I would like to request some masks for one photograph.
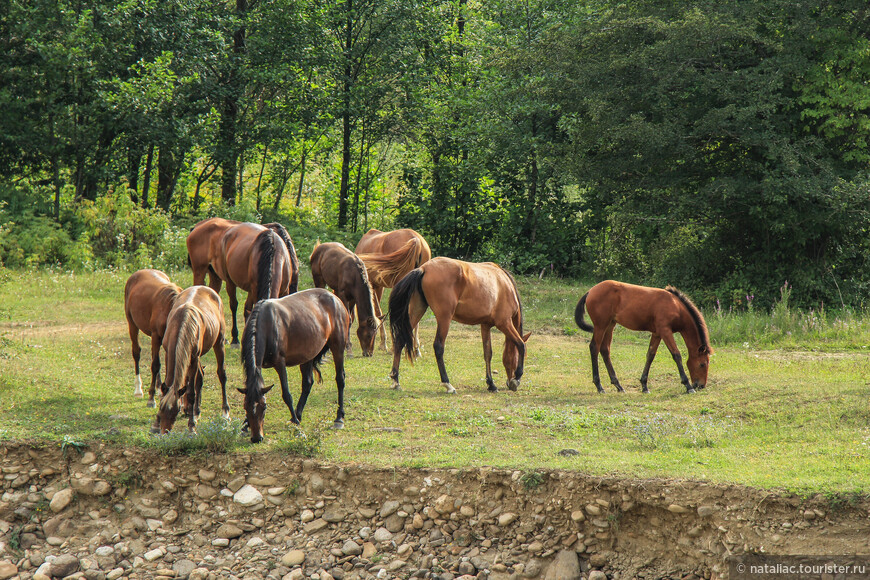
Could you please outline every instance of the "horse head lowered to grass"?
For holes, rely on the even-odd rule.
[[[712,353],[707,325],[700,311],[686,295],[671,286],[663,289],[645,287],[608,280],[595,285],[579,301],[575,310],[575,321],[582,330],[593,333],[590,345],[593,381],[599,393],[603,393],[598,368],[598,354],[604,360],[611,382],[620,392],[624,391],[618,380],[610,358],[610,348],[614,327],[619,324],[630,330],[651,332],[646,364],[640,379],[643,393],[649,392],[647,384],[649,371],[662,339],[672,355],[687,393],[693,393],[697,389],[703,389],[707,383],[710,357]],[[674,333],[680,333],[685,341],[688,353],[687,365],[692,382],[684,371],[681,354],[674,338]],[[584,311],[588,311],[592,324],[585,322]]]

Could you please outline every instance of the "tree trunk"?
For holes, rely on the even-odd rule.
[[[257,182],[256,191],[256,209],[258,213],[261,207],[261,185],[263,176],[268,153],[268,142],[264,147],[263,156]]]
[[[175,181],[174,177],[176,173],[176,159],[171,147],[167,146],[160,146],[158,154],[158,175],[157,198],[156,202],[158,207],[168,211],[171,203]]]
[[[151,173],[153,162],[154,144],[149,145],[143,177],[142,196],[142,207],[149,208],[149,195],[150,189]]]
[[[239,149],[237,141],[238,104],[239,95],[245,93],[241,83],[239,69],[241,65],[238,61],[245,51],[246,37],[245,19],[248,8],[248,0],[236,0],[236,9],[237,15],[242,23],[233,35],[233,60],[226,87],[227,91],[221,112],[220,137],[222,180],[222,198],[227,205],[234,205],[236,201],[237,166],[239,155]]]
[[[128,144],[127,167],[127,187],[130,192],[130,196],[133,203],[138,205],[139,200],[138,187],[139,173],[141,164],[142,154],[141,147],[137,144]]]
[[[346,0],[346,23],[344,52],[346,60],[345,65],[345,71],[342,120],[342,160],[341,179],[339,195],[339,205],[338,228],[345,229],[348,222],[349,180],[349,174],[351,151],[351,136],[352,130],[350,113],[352,82],[351,78],[352,72],[350,53],[353,43],[353,7],[352,0]]]

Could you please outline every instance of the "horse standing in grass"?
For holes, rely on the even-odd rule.
[[[522,377],[526,348],[525,343],[531,334],[522,335],[523,318],[521,301],[513,277],[495,263],[472,263],[441,257],[430,260],[408,274],[394,287],[389,300],[389,312],[393,343],[394,357],[391,378],[395,389],[399,388],[399,366],[402,350],[406,350],[408,358],[412,361],[413,333],[427,308],[431,308],[437,322],[436,336],[433,346],[443,386],[449,394],[455,392],[448,378],[443,358],[445,343],[451,320],[470,325],[480,325],[486,368],[486,380],[489,392],[498,392],[491,373],[491,328],[495,325],[505,336],[503,359],[508,389],[516,391]]]
[[[217,367],[217,374],[222,390],[222,416],[229,419],[229,409],[226,392],[226,374],[224,368],[224,342],[225,328],[221,298],[215,291],[205,286],[192,286],[179,294],[168,316],[164,341],[166,351],[167,377],[154,427],[162,434],[171,430],[179,411],[179,399],[186,394],[189,411],[188,428],[194,432],[200,413],[201,393],[203,374],[200,358],[214,348]]]
[[[706,387],[711,349],[706,323],[700,311],[686,295],[671,286],[663,289],[645,287],[609,280],[597,284],[581,297],[575,310],[575,321],[582,330],[593,333],[590,345],[593,381],[599,393],[605,392],[600,383],[598,357],[600,352],[612,383],[620,393],[624,391],[617,378],[610,357],[610,348],[614,327],[619,324],[630,330],[651,332],[651,336],[646,363],[640,380],[644,394],[649,392],[647,384],[649,371],[662,339],[672,355],[687,393]],[[684,370],[680,351],[674,338],[674,333],[681,333],[688,351],[687,364],[691,378],[691,384]],[[588,310],[592,325],[585,322],[584,310]]]
[[[431,250],[425,239],[417,232],[411,229],[402,229],[386,232],[371,228],[359,241],[354,251],[362,258],[368,270],[369,279],[375,295],[376,317],[383,318],[380,304],[384,288],[391,288],[409,272],[431,259]],[[380,329],[381,347],[386,352],[386,333],[383,324]],[[419,358],[419,342],[415,336],[415,356]]]
[[[252,443],[258,443],[263,439],[266,404],[265,396],[274,385],[265,388],[261,368],[274,368],[279,376],[284,401],[290,411],[292,423],[299,424],[316,374],[321,383],[319,364],[327,351],[331,352],[335,367],[338,398],[338,410],[333,428],[341,429],[344,425],[343,395],[345,386],[344,352],[349,336],[350,319],[347,310],[337,297],[325,289],[315,288],[280,298],[261,301],[255,305],[246,323],[243,335],[242,358],[246,388],[238,390],[245,396],[244,405]],[[301,393],[295,410],[288,384],[286,367],[299,365],[302,378]]]
[[[340,299],[347,309],[352,323],[354,318],[354,307],[359,316],[358,337],[363,356],[372,356],[374,349],[374,343],[382,318],[376,315],[373,291],[368,278],[366,267],[362,260],[342,244],[335,241],[316,245],[309,261],[314,283],[317,288],[323,288],[328,285]],[[351,349],[351,342],[348,341],[348,353]]]
[[[219,293],[222,281],[226,282],[232,316],[232,346],[238,346],[237,308],[236,287],[249,293],[244,307],[244,317],[248,315],[257,300],[283,296],[297,291],[299,267],[295,249],[286,230],[278,223],[263,225],[237,222],[220,218],[212,218],[198,223],[187,237],[188,256],[194,275],[194,284],[204,284],[206,271],[210,276],[210,287]]]
[[[125,284],[124,308],[132,347],[132,354],[135,370],[134,397],[144,397],[139,367],[141,350],[138,337],[140,331],[151,338],[152,361],[151,366],[151,380],[147,405],[151,408],[155,407],[155,392],[160,379],[160,350],[165,332],[168,315],[181,288],[172,282],[166,274],[158,270],[144,269],[133,273]]]

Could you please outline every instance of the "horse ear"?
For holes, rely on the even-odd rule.
[[[523,342],[528,342],[529,339],[531,335],[531,332],[527,332],[522,338]]]
[[[241,388],[237,388],[237,391],[242,394],[245,395],[246,395],[246,389]]]
[[[262,392],[263,395],[267,394],[275,385],[273,384],[263,389]]]
[[[698,349],[698,353],[703,355],[704,354],[708,353],[709,351],[708,347],[705,345],[701,345]]]
[[[187,385],[186,385],[177,391],[177,398],[181,398],[185,393],[187,389]]]
[[[168,391],[168,385],[164,382],[162,382],[160,386],[160,388],[162,395],[165,395]]]

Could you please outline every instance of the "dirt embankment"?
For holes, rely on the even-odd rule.
[[[0,449],[3,485],[0,501],[0,578],[89,578],[257,578],[331,580],[410,578],[504,580],[582,578],[726,578],[728,556],[754,552],[778,554],[870,554],[870,519],[866,500],[787,497],[761,490],[680,480],[640,480],[592,477],[561,471],[387,469],[356,465],[335,465],[272,454],[165,457],[133,449],[98,447],[85,450],[46,448],[11,443]]]

